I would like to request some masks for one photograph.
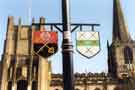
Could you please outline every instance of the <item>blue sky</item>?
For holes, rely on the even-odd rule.
[[[101,24],[101,26],[96,28],[96,31],[100,31],[101,43],[101,52],[97,55],[94,57],[90,59],[88,59],[82,56],[76,52],[75,40],[75,36],[76,32],[72,33],[74,48],[74,72],[102,72],[106,72],[107,70],[107,56],[106,41],[109,40],[111,44],[112,32],[112,8],[113,0],[70,0],[71,20],[72,23],[96,23]],[[20,16],[22,19],[23,24],[30,24],[31,17],[32,17],[36,18],[37,23],[40,16],[44,16],[46,18],[46,22],[61,22],[61,0],[0,0],[0,40],[1,46],[0,51],[0,55],[2,55],[5,37],[5,35],[7,27],[7,18],[9,15],[14,16],[16,25],[18,23],[17,21]],[[133,39],[135,38],[135,32],[134,34],[135,27],[135,23],[134,25],[135,19],[135,10],[134,12],[135,6],[135,0],[120,0],[122,5],[122,8],[124,12],[126,22],[128,26],[128,29]],[[52,61],[52,71],[55,73],[60,73],[62,72],[62,68],[61,49],[61,33],[59,33],[59,52],[52,57],[48,59]],[[28,15],[29,7],[31,7],[31,16]]]

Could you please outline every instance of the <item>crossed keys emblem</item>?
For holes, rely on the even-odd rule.
[[[51,56],[57,52],[58,47],[57,43],[58,41],[57,32],[42,31],[38,31],[34,32],[33,45],[34,43],[34,50],[36,54],[45,58],[49,58],[47,57]]]
[[[48,49],[48,53],[49,53],[53,54],[54,52],[54,47],[50,47],[47,45],[45,45],[39,49],[36,53],[38,54],[44,47],[47,47]]]

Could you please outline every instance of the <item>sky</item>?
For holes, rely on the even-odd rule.
[[[90,59],[88,59],[79,54],[76,50],[76,33],[77,31],[72,33],[72,37],[74,48],[74,52],[73,56],[74,56],[73,60],[74,64],[74,72],[81,72],[79,73],[86,72],[107,72],[108,67],[107,64],[107,51],[106,44],[108,39],[110,44],[111,44],[112,36],[112,18],[113,0],[70,0],[70,8],[71,22],[74,23],[96,23],[101,25],[95,29],[97,30],[94,31],[98,31],[100,32],[100,36],[101,50],[97,55]],[[61,0],[0,0],[0,40],[1,46],[0,51],[0,55],[2,55],[3,51],[4,42],[5,38],[5,34],[7,29],[7,20],[8,16],[14,16],[15,22],[15,24],[18,24],[18,18],[21,17],[23,22],[21,23],[30,25],[31,23],[31,19],[33,16],[36,20],[37,23],[38,21],[40,16],[44,16],[46,18],[46,22],[60,22],[62,21],[61,14]],[[135,23],[134,25],[135,19],[135,10],[134,12],[135,6],[135,0],[120,0],[122,5],[122,7],[124,14],[125,20],[128,27],[127,27],[133,39],[135,39],[135,31],[134,33],[135,27]],[[62,36],[60,32],[58,33],[59,37],[59,49],[57,53],[48,59],[52,62],[52,72],[55,73],[62,73],[62,57],[61,50]],[[30,14],[29,10],[30,11],[32,12]],[[84,31],[86,30],[85,28]]]

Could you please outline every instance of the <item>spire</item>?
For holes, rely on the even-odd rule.
[[[107,39],[107,48],[109,51],[109,41]]]
[[[10,31],[11,29],[11,31],[15,29],[13,29],[14,27],[14,17],[13,16],[9,16],[8,19],[8,31]]]
[[[18,25],[21,25],[21,18],[19,16]]]
[[[117,41],[118,40],[123,41],[127,41],[131,40],[130,36],[127,30],[127,27],[125,23],[123,14],[120,3],[120,0],[113,0],[113,41]]]
[[[32,18],[32,24],[36,23],[35,22],[35,18]]]
[[[43,24],[45,23],[45,18],[44,17],[40,17],[40,25],[41,23],[40,28],[41,32],[43,30],[45,30],[45,28]]]
[[[108,57],[109,59],[110,52],[109,45],[109,41],[107,39],[107,47]]]

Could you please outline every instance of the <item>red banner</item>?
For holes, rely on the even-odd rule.
[[[33,43],[36,44],[42,44],[53,43],[57,44],[58,40],[58,36],[57,32],[41,31],[35,31],[33,35]]]

